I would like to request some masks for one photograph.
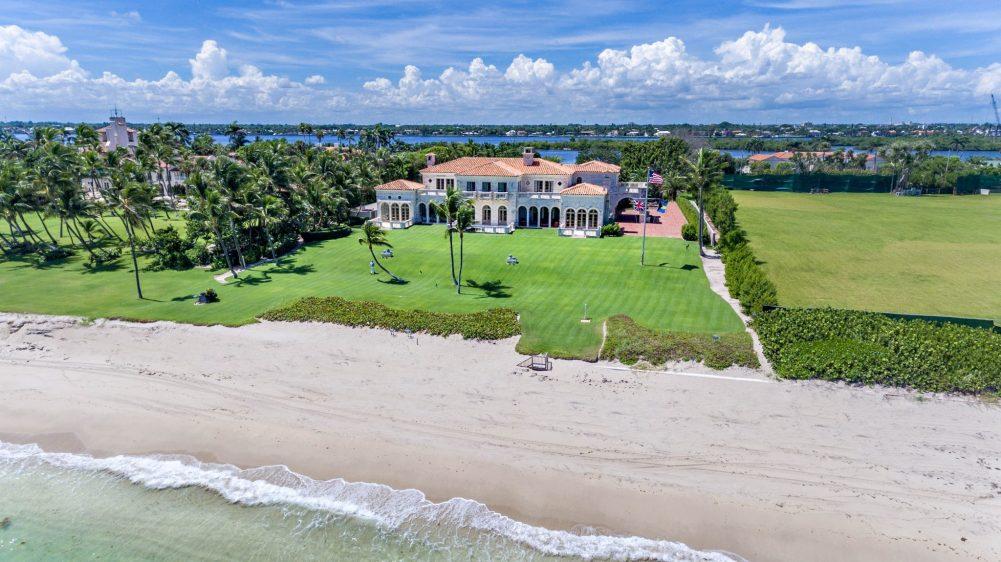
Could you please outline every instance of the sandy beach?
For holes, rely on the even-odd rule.
[[[0,315],[0,440],[95,455],[177,453],[249,467],[281,463],[309,476],[383,483],[398,488],[417,488],[435,502],[458,496],[474,499],[518,520],[557,529],[595,528],[603,532],[676,540],[700,549],[723,549],[755,561],[850,560],[1001,560],[1001,406],[961,397],[918,395],[895,389],[862,389],[824,383],[775,381],[746,369],[715,374],[698,365],[678,365],[668,373],[636,372],[614,364],[556,361],[554,371],[536,374],[516,367],[514,341],[484,343],[315,324],[258,324],[237,328],[99,321],[89,324],[65,318]]]

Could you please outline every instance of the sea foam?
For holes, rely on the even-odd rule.
[[[418,489],[397,490],[381,484],[350,482],[340,479],[321,481],[296,473],[281,465],[242,469],[232,465],[201,462],[192,457],[180,455],[120,456],[97,458],[88,455],[48,452],[33,444],[12,444],[0,442],[0,463],[16,465],[20,469],[29,470],[38,462],[62,469],[102,472],[118,476],[150,489],[158,490],[197,486],[215,492],[231,503],[243,505],[294,506],[361,519],[388,530],[419,534],[423,528],[438,530],[445,528],[496,535],[549,555],[577,557],[587,559],[731,562],[744,560],[734,554],[695,550],[679,542],[630,537],[572,533],[529,525],[492,511],[479,501],[457,498],[439,503],[430,502]]]

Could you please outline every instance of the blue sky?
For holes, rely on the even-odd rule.
[[[99,119],[116,103],[135,120],[168,119],[224,121],[491,122],[711,122],[723,120],[750,122],[934,120],[983,121],[989,117],[988,92],[1001,92],[1001,2],[976,0],[961,3],[879,0],[760,0],[720,2],[587,1],[527,2],[392,2],[381,0],[226,2],[0,2],[0,119]]]

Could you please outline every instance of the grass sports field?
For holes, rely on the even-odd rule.
[[[240,280],[222,286],[205,270],[142,272],[145,300],[137,300],[128,254],[108,269],[92,271],[84,267],[86,253],[82,250],[66,261],[40,266],[28,261],[0,261],[0,310],[9,311],[203,323],[240,324],[250,322],[262,312],[305,296],[332,296],[379,301],[393,307],[458,312],[505,306],[520,312],[524,333],[519,348],[524,352],[547,351],[556,355],[594,358],[600,345],[602,319],[617,313],[627,314],[641,324],[656,329],[705,333],[742,332],[743,326],[730,307],[710,290],[695,249],[676,239],[647,239],[647,267],[639,267],[640,238],[631,237],[591,240],[558,238],[552,230],[522,230],[510,235],[467,234],[464,279],[469,285],[459,297],[449,281],[448,245],[442,227],[423,226],[388,233],[397,255],[384,263],[409,283],[402,285],[385,284],[386,275],[370,275],[368,249],[357,243],[358,236],[312,244],[281,261],[241,275]],[[196,294],[210,287],[218,291],[222,302],[205,306],[193,306]],[[580,322],[585,302],[593,320],[589,325]],[[504,262],[509,253],[517,256],[521,264],[511,267]],[[54,220],[49,228],[59,229]]]
[[[824,306],[904,313],[961,316],[1001,320],[1001,196],[942,196],[898,197],[888,194],[833,194],[827,195],[734,191],[733,195],[739,204],[738,219],[749,235],[753,249],[777,287],[780,303],[789,306]]]

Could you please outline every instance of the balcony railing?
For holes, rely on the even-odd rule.
[[[480,232],[488,233],[507,234],[513,232],[515,228],[514,223],[502,224],[484,224],[481,223],[473,225],[473,229]]]
[[[571,237],[594,238],[600,237],[600,229],[594,228],[584,228],[562,227],[557,229],[558,235],[560,236]]]
[[[383,228],[390,229],[404,229],[408,228],[413,225],[413,219],[403,220],[385,220],[381,218],[374,219],[377,224]]]
[[[486,192],[480,191],[475,194],[475,199],[488,200],[507,199],[510,194],[509,192]]]
[[[545,192],[521,192],[521,195],[528,196],[529,199],[540,200],[550,200],[559,199],[560,197],[559,193]]]

